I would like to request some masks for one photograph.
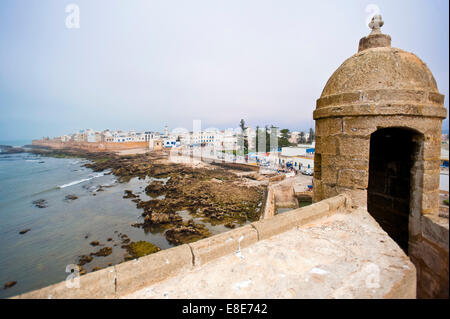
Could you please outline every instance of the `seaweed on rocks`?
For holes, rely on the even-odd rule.
[[[141,257],[160,251],[161,249],[157,246],[149,242],[145,241],[139,241],[137,242],[132,242],[129,244],[124,246],[124,247],[127,251],[129,254],[129,256],[125,256],[125,260],[133,259]]]

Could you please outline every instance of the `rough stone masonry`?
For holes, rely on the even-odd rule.
[[[439,182],[442,120],[447,116],[444,106],[444,96],[439,93],[435,79],[425,63],[412,53],[391,47],[391,37],[381,33],[380,28],[384,23],[379,15],[374,17],[369,26],[373,29],[370,35],[360,40],[358,52],[343,63],[329,79],[317,103],[314,118],[316,122],[316,144],[314,186],[314,201],[317,202],[344,192],[350,193],[355,204],[366,208],[382,227],[407,253],[417,268],[418,282],[418,297],[448,297],[448,219],[439,218]]]

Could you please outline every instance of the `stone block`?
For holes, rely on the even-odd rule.
[[[383,296],[383,298],[388,299],[416,299],[417,292],[417,274],[416,269],[411,262],[409,268],[405,268],[403,278],[394,285],[393,286],[388,293]]]
[[[322,201],[312,205],[280,214],[276,215],[272,218],[252,223],[253,227],[257,229],[260,240],[266,239],[291,229],[295,227],[300,226],[326,216],[330,213],[330,206]]]
[[[342,133],[342,119],[340,118],[327,118],[329,119],[324,119],[316,122],[316,134],[320,136],[326,136],[337,135]]]
[[[316,108],[320,108],[325,107],[328,105],[329,105],[328,98],[329,97],[325,96],[316,100]]]
[[[321,181],[324,183],[332,184],[336,184],[337,183],[337,179],[338,173],[337,169],[334,167],[328,166],[324,166],[326,167],[322,167],[321,174]]]
[[[328,198],[336,196],[340,194],[341,194],[336,187],[336,183],[330,184],[323,181],[322,180],[322,184],[323,198]]]
[[[314,178],[314,185],[313,198],[313,202],[317,202],[323,199],[322,183],[320,179],[318,179]]]
[[[368,186],[368,175],[366,170],[345,169],[341,169],[338,173],[338,182],[337,184],[342,187],[355,188],[360,188],[360,189],[369,187]]]
[[[357,91],[359,92],[354,92],[342,93],[341,96],[341,103],[345,105],[348,104],[357,103],[355,102],[360,102],[362,97],[361,96],[361,91]]]
[[[339,145],[338,149],[340,155],[349,156],[354,156],[360,158],[369,158],[370,152],[369,154],[370,148],[370,142],[369,138],[364,138],[348,136],[340,136],[338,141]]]
[[[443,218],[438,216],[429,215],[421,216],[421,220],[422,234],[426,239],[432,242],[448,252],[449,250],[449,224],[448,219]]]
[[[428,95],[428,101],[430,101],[430,102],[438,105],[442,105],[444,104],[445,96],[441,94],[433,92],[429,92]]]
[[[340,210],[346,210],[351,204],[348,202],[351,201],[350,197],[343,194],[321,201],[324,203],[328,204],[330,213],[331,212],[336,212]]]
[[[423,170],[439,170],[440,166],[440,159],[427,159],[429,160],[424,160],[422,163],[423,167],[422,165]]]
[[[440,173],[437,169],[436,171],[428,171],[427,170],[425,174],[423,174],[422,187],[424,192],[435,191],[433,190],[439,189],[440,179]]]
[[[356,117],[344,117],[343,122],[343,132],[345,135],[366,136],[370,136],[373,132],[377,130],[376,123],[377,122],[374,117],[364,116],[358,116]]]
[[[408,227],[409,237],[410,239],[418,236],[421,235],[421,211],[417,212],[416,210],[412,210],[412,212],[408,220]]]
[[[447,260],[448,263],[448,257],[445,261],[445,257],[443,256],[444,252],[440,253],[437,249],[423,240],[419,241],[409,243],[408,253],[415,258],[422,261],[426,267],[430,269],[437,277],[446,270],[444,269],[449,267],[444,264]]]
[[[142,257],[136,260],[132,260],[115,266],[117,274],[117,295],[121,296],[121,295],[133,292],[155,283],[163,280],[178,273],[183,270],[187,270],[193,268],[193,258],[191,250],[189,246],[185,244]]]
[[[336,169],[346,169],[363,170],[367,170],[369,166],[369,160],[366,158],[361,158],[352,156],[338,155],[339,156],[333,155],[322,155],[322,166],[328,167],[332,167]]]
[[[439,140],[439,143],[431,141],[425,141],[424,145],[423,154],[425,160],[440,159],[441,151],[441,144]]]
[[[115,267],[113,266],[84,275],[79,277],[79,288],[74,287],[68,288],[65,281],[17,296],[20,299],[97,299],[112,298],[116,297],[115,286],[116,274]]]
[[[449,296],[448,291],[448,278],[442,278],[432,273],[425,267],[421,267],[419,275],[417,292],[418,292],[417,296],[421,299],[428,299],[441,298],[448,299]]]
[[[437,188],[436,191],[428,192],[422,194],[422,210],[426,211],[430,209],[437,209],[439,206],[439,191]]]
[[[425,102],[425,91],[417,90],[380,89],[378,90],[368,90],[363,92],[364,101],[377,102],[385,101],[396,102],[405,101],[408,103],[414,102],[417,103]]]
[[[329,154],[327,155],[334,155],[338,154],[338,148],[337,150],[338,142],[338,138],[334,136],[320,136],[320,139],[316,139],[316,152],[323,155]]]
[[[367,207],[367,190],[359,189],[347,189],[339,187],[337,189],[340,194],[346,192],[351,198],[352,207]]]
[[[238,252],[239,250],[252,244],[258,241],[258,232],[250,224],[242,227],[204,239],[200,240],[189,245],[194,256],[194,265],[199,266],[217,258],[230,254]],[[276,216],[274,217],[260,221],[257,223],[275,220]]]

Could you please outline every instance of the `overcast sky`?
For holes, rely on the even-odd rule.
[[[110,129],[162,130],[164,126],[192,128],[192,121],[200,118],[203,127],[236,127],[242,117],[252,126],[270,124],[295,130],[313,128],[312,112],[327,80],[345,59],[356,53],[359,39],[368,34],[366,6],[370,4],[377,4],[385,22],[383,32],[391,35],[393,46],[415,53],[427,64],[435,76],[440,92],[446,96],[444,105],[449,106],[449,0],[384,1],[342,0],[319,1],[281,0],[274,1],[258,0],[115,0],[0,0],[0,140],[26,139],[67,134],[83,128]],[[80,7],[80,29],[66,28],[66,6],[71,2]]]

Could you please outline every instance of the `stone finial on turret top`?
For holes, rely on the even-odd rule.
[[[382,20],[382,16],[378,14],[376,14],[371,20],[371,21],[368,26],[372,29],[372,30],[370,34],[372,35],[377,34],[381,34],[381,30],[380,28],[384,25],[384,21]]]
[[[380,28],[384,25],[384,21],[382,19],[381,15],[377,14],[372,19],[368,26],[372,29],[371,33],[367,36],[362,38],[359,43],[358,52],[363,51],[367,49],[382,47],[391,47],[391,37],[388,35],[382,33]]]

